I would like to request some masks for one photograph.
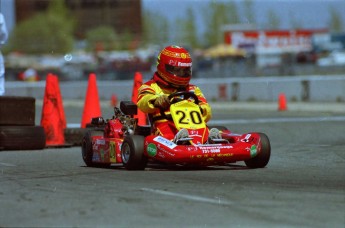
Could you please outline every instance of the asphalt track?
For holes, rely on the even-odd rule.
[[[77,147],[61,148],[52,148],[36,151],[0,151],[0,227],[194,227],[345,227],[345,111],[344,104],[320,104],[316,105],[302,104],[291,104],[286,112],[278,112],[275,104],[260,104],[254,103],[229,106],[222,104],[214,104],[214,117],[211,124],[226,126],[234,132],[241,133],[256,131],[265,132],[271,140],[272,150],[271,160],[265,169],[247,169],[243,162],[226,166],[197,169],[151,165],[144,171],[126,171],[120,165],[106,169],[85,167],[81,157],[81,149]],[[66,105],[65,111],[68,123],[80,123],[82,105],[71,102]],[[110,117],[112,109],[103,103],[102,110],[104,117]],[[41,105],[37,104],[36,123],[39,123]]]

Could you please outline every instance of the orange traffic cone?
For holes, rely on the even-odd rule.
[[[47,74],[46,83],[43,105],[41,119],[41,125],[44,129],[46,137],[46,146],[57,146],[65,144],[64,131],[64,118],[61,117],[61,112],[59,102],[61,99],[57,82],[57,77],[51,74]]]
[[[62,120],[62,124],[64,129],[67,128],[67,124],[65,114],[63,105],[61,92],[59,84],[58,76],[56,75],[55,74],[53,78],[54,80],[55,86],[57,90],[57,103],[60,116],[61,120]]]
[[[279,111],[283,111],[287,110],[287,103],[286,98],[284,93],[280,93],[278,99],[278,109]]]
[[[118,102],[117,96],[114,94],[112,94],[110,103],[111,107],[116,107]]]
[[[137,103],[138,91],[141,85],[143,84],[142,75],[140,72],[136,72],[134,77],[134,81],[132,95],[132,100],[136,105]],[[139,109],[138,108],[137,116],[136,114],[135,118],[138,118],[138,125],[143,126],[143,125],[147,125],[147,118],[146,114]]]
[[[81,128],[85,128],[88,123],[90,123],[92,118],[101,116],[101,111],[98,93],[96,78],[96,75],[92,73],[92,74],[89,75],[88,85],[86,95],[84,106],[83,114],[82,117]]]

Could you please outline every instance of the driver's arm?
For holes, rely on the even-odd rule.
[[[144,84],[139,88],[138,94],[138,98],[137,105],[140,110],[146,113],[153,113],[157,111],[157,109],[154,105],[154,102],[158,96],[156,93],[156,91],[151,86]]]
[[[207,122],[211,119],[212,115],[212,113],[211,108],[203,94],[199,87],[195,86],[194,91],[195,95],[198,97],[199,101],[199,105],[202,111],[203,117],[205,122]]]

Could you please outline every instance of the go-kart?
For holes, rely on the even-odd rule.
[[[211,139],[208,136],[210,126],[207,126],[202,116],[202,111],[198,105],[199,101],[195,93],[182,91],[169,95],[170,103],[170,114],[165,113],[166,110],[161,110],[161,117],[173,122],[177,130],[184,128],[188,130],[189,134],[189,138],[183,138],[174,142],[161,136],[153,134],[153,129],[151,125],[141,126],[137,124],[138,120],[135,116],[137,113],[137,106],[133,102],[127,101],[122,101],[119,107],[114,107],[114,117],[105,121],[102,117],[92,118],[91,125],[95,127],[89,129],[83,137],[82,146],[82,158],[87,166],[106,167],[112,164],[122,164],[128,170],[144,170],[149,162],[154,162],[166,164],[205,166],[224,165],[240,161],[244,161],[247,167],[252,168],[263,168],[268,164],[270,157],[271,149],[268,137],[263,133],[252,132],[243,134],[237,134],[233,133],[225,127],[221,126],[213,126],[220,130],[221,138]]]

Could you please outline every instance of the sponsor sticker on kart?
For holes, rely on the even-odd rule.
[[[249,142],[251,135],[252,134],[248,134],[242,139],[240,140],[243,142]]]
[[[147,152],[149,156],[153,157],[157,155],[157,148],[155,144],[151,143],[149,144],[148,144],[147,148]]]
[[[116,163],[116,147],[115,142],[111,141],[110,143],[109,141],[109,150],[110,158],[110,162],[112,162]]]
[[[158,136],[153,139],[153,140],[165,146],[166,146],[171,149],[175,148],[177,145],[171,141],[161,136]]]
[[[251,157],[255,157],[257,154],[257,146],[256,145],[252,145],[250,149],[250,151]]]
[[[94,162],[98,162],[101,161],[100,158],[99,154],[95,153],[94,153],[92,157],[92,161]]]
[[[96,142],[96,144],[103,145],[105,145],[105,140],[103,139],[97,139]]]

